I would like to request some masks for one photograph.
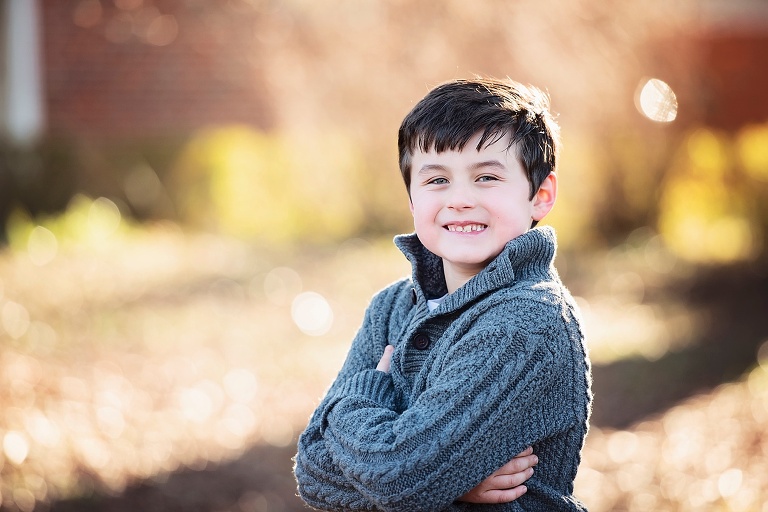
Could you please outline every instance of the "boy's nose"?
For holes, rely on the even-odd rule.
[[[450,189],[446,204],[447,208],[460,209],[472,208],[475,204],[475,199],[470,187],[457,184],[454,184]]]

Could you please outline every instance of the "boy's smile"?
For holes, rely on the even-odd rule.
[[[482,224],[464,223],[453,223],[446,226],[449,231],[460,232],[466,232],[464,233],[473,232],[477,232],[485,230],[487,226]]]
[[[507,150],[509,143],[508,135],[476,151],[480,136],[479,133],[466,144],[462,151],[450,150],[442,152],[413,150],[410,195],[416,233],[426,248],[443,259],[446,282],[450,293],[479,272],[500,253],[506,243],[529,229],[533,220],[541,220],[552,207],[556,193],[556,181],[554,173],[545,179],[535,197],[530,200],[530,186],[522,165],[516,155],[514,146]]]

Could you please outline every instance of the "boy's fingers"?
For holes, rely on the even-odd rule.
[[[391,358],[394,348],[392,345],[387,345],[381,358],[376,368],[378,370],[384,372],[389,372],[390,368]]]
[[[534,473],[533,467],[538,463],[538,457],[533,454],[532,448],[527,448],[492,474],[471,491],[461,497],[460,501],[489,504],[507,503],[513,501],[521,496],[528,490],[524,484]],[[387,356],[385,351],[382,361]]]
[[[496,476],[493,480],[493,485],[496,490],[504,490],[504,491],[513,489],[519,486],[525,482],[534,474],[534,470],[530,467],[521,472]]]
[[[531,455],[519,456],[511,460],[499,469],[496,473],[501,474],[509,474],[518,473],[534,466],[538,463],[538,457],[532,453]]]
[[[528,448],[527,448],[519,454],[515,456],[517,457],[523,457],[528,456],[533,454],[533,448],[529,446]]]
[[[490,491],[486,493],[482,502],[485,503],[493,503],[498,504],[507,503],[516,500],[528,490],[525,486],[517,486],[517,487],[510,489]]]

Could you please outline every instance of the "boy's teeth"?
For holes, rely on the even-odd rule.
[[[485,229],[485,225],[475,224],[462,226],[454,225],[449,225],[448,228],[449,231],[465,232],[478,231]]]

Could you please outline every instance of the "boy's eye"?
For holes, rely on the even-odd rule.
[[[485,175],[478,177],[477,181],[483,182],[490,181],[494,181],[498,180],[498,178],[494,176],[490,175]]]
[[[448,183],[447,179],[442,177],[437,177],[432,179],[427,182],[429,184],[439,185]]]

